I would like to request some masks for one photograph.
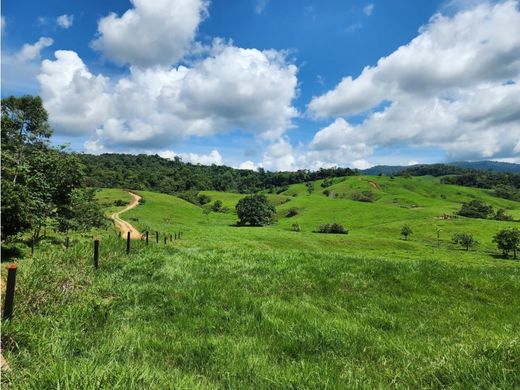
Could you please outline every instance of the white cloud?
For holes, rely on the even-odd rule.
[[[199,24],[207,12],[208,2],[204,0],[131,0],[133,7],[120,16],[112,13],[98,21],[98,38],[92,42],[92,47],[100,51],[108,58],[119,64],[129,64],[144,67],[158,65],[172,65],[182,58],[187,48],[193,40]]]
[[[6,26],[6,20],[4,16],[1,16],[0,19],[0,30],[2,34],[4,34]]]
[[[352,161],[351,166],[354,168],[362,170],[365,169],[369,168],[374,165],[372,164],[366,160],[362,159]]]
[[[252,170],[256,170],[258,167],[259,166],[252,161],[248,160],[246,161],[241,163],[238,167],[239,169]]]
[[[71,27],[73,23],[74,19],[74,15],[69,15],[65,14],[58,17],[57,17],[56,21],[59,27],[60,26],[62,28],[67,29]]]
[[[174,159],[175,157],[179,157],[185,162],[189,162],[193,164],[210,165],[214,164],[219,165],[223,165],[223,159],[221,155],[218,150],[213,150],[208,154],[184,153],[177,153],[173,151],[167,150],[158,153],[161,157],[170,159]]]
[[[374,4],[371,3],[371,4],[366,5],[363,9],[363,13],[367,16],[371,16],[373,12],[374,8]]]
[[[263,157],[262,165],[266,170],[277,171],[288,171],[295,170],[296,166],[296,160],[293,154],[293,149],[290,143],[284,138],[280,138],[275,142],[267,146],[266,150]]]
[[[256,0],[255,11],[257,14],[261,14],[263,12],[269,1],[270,0]]]
[[[21,62],[30,61],[39,58],[41,50],[52,45],[54,41],[52,38],[46,37],[40,37],[38,41],[33,44],[24,44],[20,51],[16,55],[16,59]]]
[[[44,60],[39,78],[45,106],[49,112],[51,123],[59,133],[90,135],[89,147],[98,149],[102,147],[110,148],[121,147],[163,148],[180,139],[191,136],[203,136],[230,131],[239,128],[266,139],[276,139],[291,126],[291,119],[298,114],[292,103],[297,89],[296,66],[286,63],[283,53],[273,51],[261,51],[254,49],[243,49],[232,46],[218,46],[210,56],[193,64],[191,68],[182,66],[169,68],[161,67],[143,69],[136,67],[131,67],[129,76],[115,81],[101,75],[93,75],[76,53],[69,51],[56,51],[56,61]]]
[[[417,37],[388,56],[380,59],[375,67],[366,67],[357,78],[346,77],[332,90],[321,96],[313,98],[309,106],[309,112],[317,117],[346,116],[377,109],[382,102],[388,102],[384,111],[368,113],[364,122],[355,126],[338,119],[332,129],[324,129],[317,133],[311,144],[311,149],[333,154],[343,150],[352,151],[352,145],[366,145],[366,153],[358,158],[370,155],[372,149],[379,146],[393,146],[397,145],[441,147],[450,158],[479,158],[510,157],[515,153],[514,146],[520,137],[520,39],[520,14],[517,1],[511,0],[492,5],[485,3],[450,17],[437,14],[420,31]]]

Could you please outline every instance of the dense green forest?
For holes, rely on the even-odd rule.
[[[301,170],[293,172],[271,172],[261,169],[254,171],[214,165],[208,166],[181,162],[180,158],[170,160],[154,155],[103,154],[99,155],[77,154],[81,161],[87,166],[86,175],[83,182],[85,186],[90,187],[130,188],[140,190],[149,190],[172,194],[192,190],[212,190],[245,193],[253,193],[261,190],[281,188],[293,184],[328,178],[357,175],[358,171],[347,168],[337,168],[321,169],[317,171]]]

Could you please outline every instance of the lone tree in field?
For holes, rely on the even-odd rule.
[[[306,184],[306,188],[309,195],[314,191],[314,183],[312,182],[307,182]]]
[[[486,219],[493,215],[493,207],[484,203],[484,202],[477,200],[471,200],[473,201],[463,203],[458,213],[459,215],[471,218],[475,218]]]
[[[236,210],[239,220],[239,225],[264,226],[273,222],[275,214],[275,208],[273,204],[269,202],[265,195],[252,195],[244,198],[240,199],[236,206]]]
[[[520,231],[516,227],[511,229],[504,229],[498,232],[493,238],[493,242],[497,243],[498,249],[502,250],[503,255],[507,258],[510,252],[513,251],[513,258],[516,259],[517,257],[517,251],[520,250]]]
[[[452,236],[452,243],[455,244],[460,245],[464,247],[466,251],[469,251],[469,249],[477,245],[478,245],[478,241],[474,239],[474,238],[471,234],[467,233],[457,233]]]
[[[413,232],[409,225],[406,224],[402,226],[401,231],[401,235],[407,240],[409,235],[413,234]]]

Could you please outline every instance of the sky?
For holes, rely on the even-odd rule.
[[[337,166],[363,169],[377,164],[400,165],[467,160],[494,160],[520,163],[520,0],[375,1],[349,0],[129,0],[65,1],[3,0],[1,14],[2,96],[32,94],[42,96],[54,132],[53,143],[68,144],[73,151],[98,154],[114,152],[156,154],[193,163],[227,165],[246,169],[291,170]]]

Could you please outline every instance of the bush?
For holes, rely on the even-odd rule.
[[[119,199],[117,200],[115,200],[113,204],[114,204],[114,206],[120,207],[125,206],[129,203],[123,200]]]
[[[292,224],[292,230],[295,232],[300,232],[301,230],[300,225],[296,223]]]
[[[353,194],[352,196],[352,200],[363,202],[373,202],[374,200],[374,193],[371,191],[361,191],[363,192],[358,192]]]
[[[346,229],[343,225],[336,223],[331,223],[333,224],[328,224],[320,225],[315,232],[319,233],[338,234],[348,234],[348,229]]]
[[[467,251],[472,247],[478,245],[478,241],[474,239],[474,238],[471,234],[467,233],[457,233],[452,236],[452,242],[453,244],[457,244],[463,246],[466,250]]]
[[[217,212],[221,212],[223,208],[223,204],[221,200],[216,200],[213,205],[212,207],[212,211]]]
[[[326,179],[324,179],[321,185],[322,188],[326,188],[334,184],[334,181],[332,179],[328,178]]]
[[[211,202],[211,198],[208,195],[204,194],[200,194],[197,196],[197,200],[200,205],[204,205]]]
[[[138,204],[142,205],[145,204],[145,199],[144,198],[140,198],[138,202]]]
[[[471,200],[473,201],[463,203],[461,208],[458,214],[465,217],[474,218],[486,219],[493,215],[493,210],[492,206],[488,205],[483,202],[476,200]]]
[[[329,197],[331,192],[330,191],[329,189],[326,189],[322,192],[325,196]]]
[[[513,221],[513,217],[505,213],[505,209],[498,209],[494,217],[495,220],[504,221]]]
[[[293,207],[289,209],[286,215],[286,217],[291,217],[295,216],[299,214],[299,212],[298,208],[294,207]]]
[[[273,204],[269,202],[265,195],[252,195],[244,198],[240,199],[236,206],[236,211],[239,218],[239,225],[264,226],[273,222],[275,214],[275,208]]]
[[[413,232],[409,225],[406,224],[402,226],[401,231],[401,235],[404,236],[405,240],[407,240],[409,235],[413,234]]]

